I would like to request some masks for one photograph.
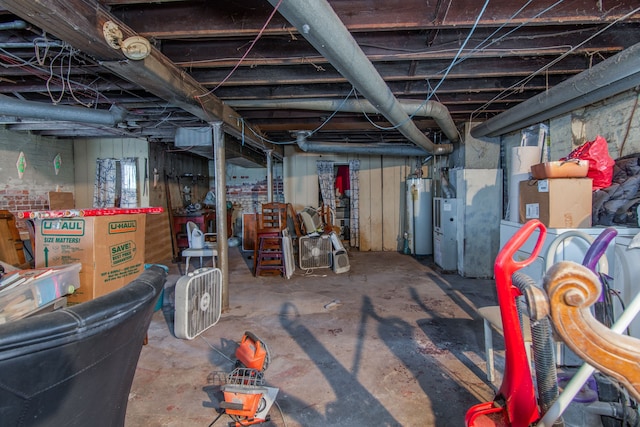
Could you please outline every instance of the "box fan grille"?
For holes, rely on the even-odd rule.
[[[328,235],[322,235],[320,236],[304,236],[299,238],[299,261],[301,269],[305,269],[326,268],[331,267],[332,249],[332,242]]]
[[[222,274],[219,268],[205,268],[181,277],[175,285],[175,315],[174,330],[176,337],[191,340],[218,322],[221,314],[222,298]]]

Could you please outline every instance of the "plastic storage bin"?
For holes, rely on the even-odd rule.
[[[5,275],[0,282],[0,324],[25,317],[57,299],[74,292],[80,285],[79,273],[82,266],[79,262],[69,265],[17,271]]]

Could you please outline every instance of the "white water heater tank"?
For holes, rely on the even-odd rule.
[[[406,223],[405,230],[407,231],[409,242],[409,247],[411,254],[419,256],[433,255],[432,198],[432,179],[426,178],[408,178],[406,181]]]

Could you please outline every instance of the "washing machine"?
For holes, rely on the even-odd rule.
[[[623,236],[616,237],[615,252],[615,263],[612,288],[618,292],[625,307],[627,307],[635,296],[640,292],[640,235],[637,242],[631,244],[635,237]],[[629,330],[629,335],[640,339],[640,316],[636,316],[630,325]],[[612,298],[614,306],[614,315],[617,320],[623,310],[622,305],[615,297]]]

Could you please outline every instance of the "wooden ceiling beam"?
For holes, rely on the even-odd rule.
[[[144,36],[160,38],[229,37],[241,35],[252,36],[258,34],[273,9],[265,0],[247,0],[240,2],[230,0],[210,2],[171,2],[128,4],[111,0],[105,0],[105,4],[112,6],[113,14]],[[421,0],[331,0],[330,3],[347,28],[352,32],[375,31],[440,29],[449,27],[468,28],[474,25],[483,3],[476,0],[454,0],[445,8],[436,9],[434,3]],[[538,0],[513,17],[521,6],[510,0],[493,0],[479,23],[480,27],[496,27],[502,25],[513,27],[525,23],[536,26],[573,24],[580,25],[595,22],[610,23],[636,8],[637,4],[632,0],[621,0],[616,3],[616,7],[605,10],[599,2],[586,0],[567,0],[554,7],[555,0]],[[264,31],[265,35],[295,35],[298,31],[277,13]],[[636,13],[627,20],[640,21],[640,14]]]
[[[121,50],[113,48],[105,39],[103,25],[108,21],[114,22],[122,32],[124,38],[136,35],[133,30],[115,17],[100,3],[94,0],[3,0],[2,5],[12,12],[96,59],[102,65],[121,77],[135,83],[150,92],[187,111],[206,122],[222,121],[225,125],[225,131],[237,135],[244,134],[238,119],[239,115],[204,88],[194,79],[174,64],[158,50],[152,47],[149,56],[142,60],[127,60]],[[265,146],[263,142],[255,140],[252,136],[247,136],[247,141],[258,146]],[[278,147],[268,147],[281,155],[283,151]]]

